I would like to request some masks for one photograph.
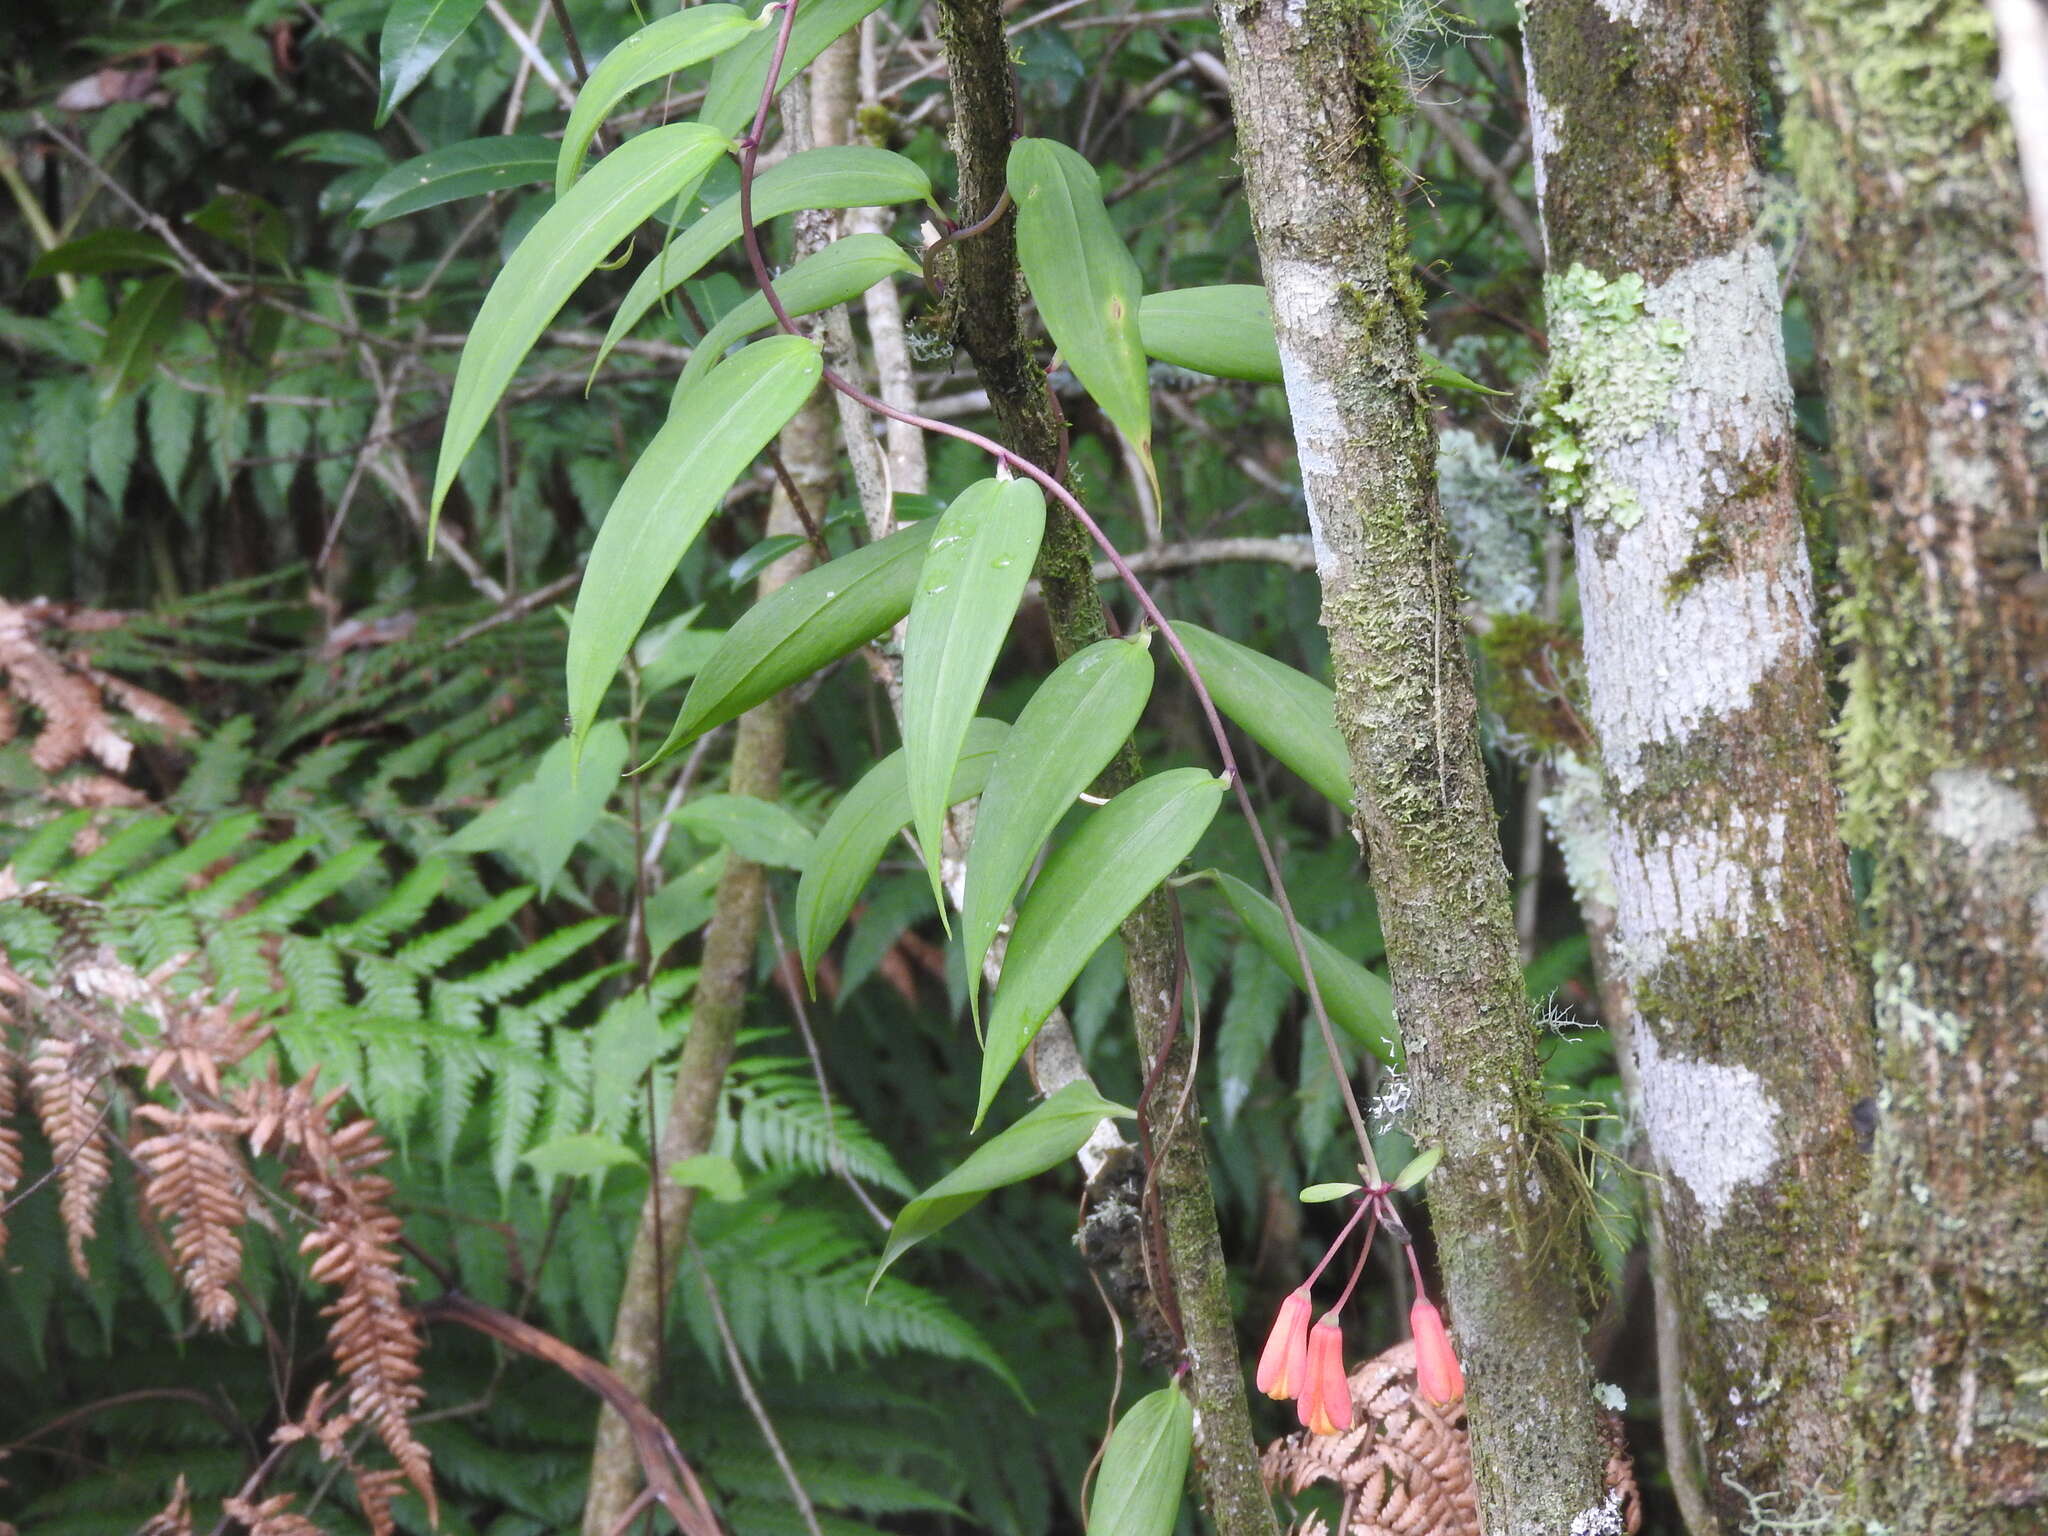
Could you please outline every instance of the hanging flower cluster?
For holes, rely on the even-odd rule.
[[[1350,1429],[1353,1418],[1349,1383],[1342,1359],[1341,1314],[1357,1285],[1381,1221],[1403,1243],[1417,1293],[1409,1316],[1415,1344],[1418,1388],[1424,1397],[1445,1405],[1464,1395],[1463,1373],[1438,1308],[1428,1299],[1413,1245],[1390,1200],[1395,1190],[1415,1181],[1406,1176],[1385,1185],[1323,1187],[1358,1193],[1358,1205],[1332,1245],[1304,1282],[1284,1299],[1262,1351],[1256,1376],[1257,1388],[1276,1400],[1295,1400],[1300,1423],[1313,1434],[1326,1435]],[[1368,1222],[1351,1273],[1338,1301],[1311,1326],[1312,1288],[1362,1220]],[[1319,1190],[1304,1192],[1313,1199]]]

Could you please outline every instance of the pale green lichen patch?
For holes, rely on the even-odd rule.
[[[1672,397],[1689,334],[1677,321],[1652,315],[1645,308],[1646,284],[1632,271],[1611,279],[1575,263],[1568,271],[1545,278],[1552,365],[1537,400],[1534,427],[1535,458],[1548,476],[1553,510],[1630,528],[1643,511],[1633,490],[1610,473],[1607,462],[1619,451],[1672,420]]]
[[[1769,1299],[1760,1293],[1730,1295],[1716,1291],[1706,1293],[1702,1301],[1710,1316],[1721,1321],[1761,1321],[1769,1314]]]
[[[1895,1032],[1903,1041],[1916,1046],[1931,1043],[1944,1052],[1955,1053],[1970,1035],[1970,1022],[1952,1011],[1931,1008],[1920,1002],[1914,994],[1917,976],[1911,963],[1890,964],[1883,953],[1873,959],[1876,981],[1874,996],[1876,1016],[1880,1028]]]

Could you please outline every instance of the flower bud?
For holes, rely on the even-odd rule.
[[[1411,1309],[1411,1327],[1414,1339],[1418,1388],[1423,1396],[1437,1403],[1450,1404],[1464,1395],[1464,1381],[1461,1367],[1437,1307],[1426,1298],[1418,1297]]]
[[[1342,1361],[1342,1334],[1334,1313],[1328,1314],[1310,1331],[1307,1350],[1307,1367],[1297,1406],[1300,1422],[1314,1434],[1327,1435],[1351,1428],[1352,1408],[1349,1384]]]
[[[1258,1389],[1276,1400],[1283,1401],[1293,1397],[1300,1389],[1305,1370],[1311,1300],[1309,1291],[1304,1287],[1289,1294],[1282,1303],[1260,1358],[1256,1379]]]

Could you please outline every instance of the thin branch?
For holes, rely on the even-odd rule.
[[[1507,173],[1481,147],[1475,138],[1466,132],[1463,124],[1444,106],[1417,94],[1413,101],[1417,112],[1455,156],[1486,190],[1499,214],[1526,250],[1533,264],[1540,271],[1546,264],[1546,255],[1542,230],[1534,214],[1515,191]]]
[[[718,1288],[693,1238],[685,1240],[697,1267],[711,1315],[735,1379],[735,1383],[780,1472],[810,1536],[823,1536],[813,1504],[755,1388],[725,1312]]]
[[[561,77],[518,21],[513,17],[500,0],[485,0],[485,8],[530,65],[548,86],[564,110],[573,110],[576,92]]]
[[[810,1060],[825,1113],[828,1166],[851,1189],[860,1204],[885,1233],[893,1223],[868,1194],[848,1166],[836,1129],[836,1114],[821,1052],[812,1029],[800,979],[801,971],[792,977],[790,963],[795,957],[789,947],[780,926],[772,892],[763,891],[763,908],[776,953],[777,976],[789,1001]]]
[[[452,1322],[475,1330],[510,1348],[557,1367],[600,1398],[625,1421],[649,1491],[688,1536],[722,1536],[721,1528],[694,1474],[668,1429],[612,1370],[550,1334],[506,1312],[460,1295],[443,1295],[412,1310],[422,1323]]]

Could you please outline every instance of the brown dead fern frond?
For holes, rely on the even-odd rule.
[[[286,1493],[259,1502],[240,1498],[229,1498],[223,1501],[223,1514],[243,1525],[250,1536],[327,1536],[322,1528],[289,1508],[297,1495]]]
[[[149,1518],[137,1531],[136,1536],[193,1536],[193,1528],[189,1489],[185,1475],[179,1474],[170,1499],[165,1508]]]
[[[136,1119],[156,1128],[156,1133],[135,1146],[135,1156],[148,1175],[142,1195],[153,1212],[171,1228],[176,1272],[204,1326],[221,1331],[234,1321],[238,1309],[234,1289],[243,1265],[240,1229],[245,1216],[246,1172],[228,1139],[247,1129],[240,1117],[211,1111],[143,1104],[135,1110]]]
[[[23,1167],[22,1146],[19,1130],[14,1121],[17,1110],[17,1090],[19,1066],[12,1039],[5,1023],[4,1008],[0,1008],[0,1255],[4,1255],[8,1236],[5,1213],[8,1198],[19,1183]]]
[[[94,682],[44,646],[39,635],[49,621],[45,606],[18,605],[0,601],[0,668],[15,699],[41,713],[43,725],[29,754],[32,764],[46,774],[53,774],[80,758],[90,757],[118,776],[126,771],[133,751],[132,743],[116,729]]]
[[[285,1187],[308,1211],[316,1224],[301,1242],[313,1280],[338,1288],[339,1296],[322,1314],[330,1318],[330,1349],[349,1387],[348,1411],[377,1434],[434,1517],[437,1513],[428,1452],[412,1433],[411,1414],[423,1397],[419,1359],[424,1343],[404,1300],[405,1281],[398,1264],[399,1219],[387,1209],[393,1186],[377,1169],[390,1154],[374,1122],[362,1117],[330,1132],[327,1121],[341,1090],[315,1100],[310,1078],[285,1091],[273,1081],[251,1085],[241,1098],[251,1147],[258,1152],[275,1145],[285,1161]]]
[[[255,1012],[237,1012],[234,996],[214,1003],[204,990],[165,1008],[162,1032],[148,1047],[145,1066],[145,1084],[154,1091],[175,1070],[186,1083],[217,1099],[221,1093],[221,1072],[240,1063],[271,1035],[269,1026],[259,1026]]]
[[[95,1234],[98,1206],[112,1174],[104,1127],[106,1100],[101,1054],[95,1045],[81,1040],[48,1035],[36,1043],[30,1059],[29,1078],[32,1100],[49,1145],[60,1189],[59,1207],[72,1265],[82,1279],[91,1277],[84,1246]]]
[[[366,1470],[358,1468],[354,1470],[353,1480],[360,1508],[373,1536],[394,1536],[398,1528],[392,1509],[393,1502],[405,1481],[404,1475],[395,1469]]]
[[[1296,1495],[1317,1482],[1334,1483],[1342,1492],[1348,1516],[1342,1536],[1481,1536],[1463,1403],[1442,1407],[1421,1396],[1416,1387],[1414,1345],[1406,1340],[1361,1365],[1350,1375],[1354,1428],[1339,1434],[1318,1437],[1305,1431],[1274,1440],[1261,1459],[1266,1486]],[[1617,1423],[1608,1425],[1607,1485],[1619,1532],[1636,1533],[1641,1517],[1633,1471]],[[1295,1536],[1330,1536],[1323,1517],[1311,1513],[1294,1526]]]

